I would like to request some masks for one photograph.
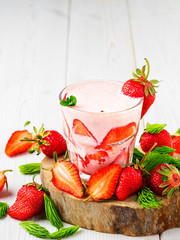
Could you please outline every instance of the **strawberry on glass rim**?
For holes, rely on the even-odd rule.
[[[150,107],[154,102],[155,101],[156,93],[155,88],[159,87],[156,84],[160,83],[159,82],[159,81],[154,79],[149,81],[148,78],[150,70],[150,66],[148,61],[145,57],[145,59],[147,66],[147,73],[145,73],[146,66],[145,64],[142,68],[142,70],[138,68],[136,69],[136,73],[133,72],[133,78],[125,82],[122,88],[122,92],[126,95],[131,97],[136,98],[144,97],[143,105],[142,109],[141,118],[141,120]]]

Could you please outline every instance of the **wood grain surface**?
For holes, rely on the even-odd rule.
[[[180,127],[178,110],[180,106],[179,95],[180,84],[179,77],[180,63],[179,59],[180,47],[180,1],[174,0],[62,0],[0,0],[0,110],[1,114],[0,121],[0,170],[13,169],[13,173],[7,173],[9,185],[9,191],[3,190],[0,194],[0,201],[6,202],[10,205],[14,202],[18,190],[22,185],[31,181],[33,177],[20,174],[18,166],[26,163],[41,162],[43,155],[34,155],[22,154],[12,158],[7,157],[4,152],[5,146],[12,132],[22,129],[25,122],[29,120],[38,128],[44,123],[46,129],[54,129],[62,133],[62,118],[58,98],[59,93],[66,85],[79,81],[93,79],[110,79],[124,81],[131,78],[131,74],[135,67],[144,65],[144,56],[150,61],[151,68],[150,79],[162,80],[157,95],[155,102],[141,123],[137,143],[144,126],[147,122],[154,123],[167,123],[166,129],[173,133]],[[180,227],[153,236],[136,238],[120,235],[103,233],[82,229],[70,239],[81,240],[115,240],[119,239],[124,240],[140,239],[145,240],[180,240]],[[24,229],[19,226],[19,221],[7,217],[0,220],[0,239],[11,240],[13,235],[13,240],[35,240],[36,238],[28,234]],[[37,222],[52,231],[55,230],[46,220],[34,218]],[[28,129],[32,131],[31,125]],[[37,176],[37,181],[41,180]]]
[[[122,201],[117,200],[108,202],[96,202],[92,200],[85,202],[83,201],[88,197],[77,198],[72,195],[62,191],[56,188],[51,181],[52,175],[51,171],[43,170],[44,169],[52,169],[54,162],[52,158],[45,157],[42,161],[41,166],[41,183],[49,190],[51,198],[57,207],[59,211],[61,219],[68,223],[79,226],[84,228],[106,233],[122,234],[129,236],[145,236],[159,234],[170,228],[180,227],[180,193],[179,191],[174,194],[172,198],[155,196],[159,199],[163,201],[162,207],[158,209],[148,209],[142,208],[140,204],[136,201],[137,197],[137,193]],[[64,156],[60,156],[58,160],[63,160]]]

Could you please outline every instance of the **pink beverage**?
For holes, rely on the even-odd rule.
[[[77,104],[72,107],[67,107],[61,106],[63,118],[64,133],[67,141],[69,157],[71,161],[75,163],[79,170],[84,173],[91,175],[98,170],[110,164],[118,164],[124,166],[131,161],[134,148],[135,140],[138,130],[142,107],[143,99],[141,98],[131,98],[123,94],[121,90],[123,83],[118,81],[92,81],[88,82],[83,82],[71,85],[62,90],[60,94],[60,100],[64,99],[72,95],[77,98]]]

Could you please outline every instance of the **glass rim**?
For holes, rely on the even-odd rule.
[[[143,101],[144,97],[140,97],[142,98],[139,98],[139,102],[132,106],[128,108],[122,110],[111,112],[95,112],[87,111],[75,108],[77,106],[71,106],[67,108],[70,108],[72,110],[79,112],[82,112],[88,114],[105,115],[110,115],[122,113],[133,109],[139,106]],[[123,84],[124,82],[116,80],[110,80],[96,79],[98,80],[81,81],[71,84],[65,87],[60,91],[59,98],[60,101],[63,100],[62,95],[65,90],[71,87],[82,84],[88,83],[105,82],[112,82],[112,81],[114,82],[121,83]],[[61,107],[66,108],[68,107],[66,106],[64,106],[60,105]]]

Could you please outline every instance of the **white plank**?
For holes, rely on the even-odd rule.
[[[129,0],[127,1],[129,8],[130,16],[130,20],[132,28],[132,34],[134,43],[137,65],[141,67],[144,63],[143,57],[146,57],[150,62],[151,68],[150,79],[154,79],[163,80],[160,84],[155,102],[151,108],[145,116],[145,122],[156,123],[166,123],[167,125],[166,129],[172,134],[179,128],[179,115],[176,110],[179,109],[180,105],[178,90],[180,87],[180,83],[178,78],[179,64],[179,54],[180,48],[179,44],[180,38],[179,30],[180,24],[180,17],[179,13],[180,5],[179,1],[160,0],[154,1],[150,1],[136,0],[138,1]],[[180,239],[180,229],[166,230],[161,236],[161,240],[169,239],[170,240]]]
[[[175,229],[170,229],[164,232],[160,235],[160,240],[179,240],[180,238],[180,228],[173,228]]]
[[[180,88],[180,82],[178,78],[179,70],[179,55],[180,47],[179,43],[180,37],[179,29],[180,25],[180,17],[179,13],[180,5],[180,1],[160,0],[147,1],[139,0],[136,1],[128,0],[132,29],[137,65],[141,67],[145,63],[143,59],[146,57],[149,61],[151,66],[150,79],[154,79],[163,80],[160,84],[155,102],[145,117],[145,122],[156,123],[167,123],[167,129],[173,134],[179,127],[179,115],[176,110],[179,109],[180,105],[178,89]]]
[[[127,11],[127,7],[124,0],[114,0],[110,1],[106,0],[105,1],[97,0],[87,1],[81,0],[73,0],[71,6],[70,24],[69,29],[70,30],[69,37],[67,79],[67,84],[79,81],[98,79],[108,79],[124,81],[130,78],[132,69],[134,68],[134,60],[132,50],[131,38],[129,30],[129,25]]]
[[[12,158],[8,158],[4,152],[6,143],[12,132],[19,129],[23,129],[24,122],[30,120],[39,128],[44,122],[46,129],[53,129],[62,131],[62,124],[61,120],[58,96],[60,91],[65,85],[65,69],[67,28],[68,14],[68,2],[65,0],[39,0],[35,1],[31,0],[8,0],[6,1],[0,1],[0,86],[1,90],[0,99],[1,122],[0,129],[1,138],[0,147],[0,170],[7,169],[13,169],[13,173],[7,173],[9,185],[9,191],[3,190],[0,194],[0,201],[4,201],[11,205],[15,200],[18,189],[24,184],[32,181],[32,176],[24,176],[19,173],[18,165],[33,162],[41,162],[43,155],[38,156],[25,154]],[[20,221],[15,220],[7,216],[1,220],[0,229],[1,237],[6,240],[12,239],[16,240],[31,239],[37,239],[27,233],[18,225]],[[47,221],[41,220],[44,225]]]
[[[80,0],[73,0],[70,7],[70,17],[68,45],[67,85],[80,81],[85,81],[99,79],[119,80],[124,82],[132,77],[132,71],[135,67],[133,44],[129,27],[128,7],[127,9],[126,1],[122,0],[103,1],[99,0],[88,1]],[[144,128],[141,122],[139,129],[142,134]],[[140,139],[140,134],[138,134],[137,139]]]

